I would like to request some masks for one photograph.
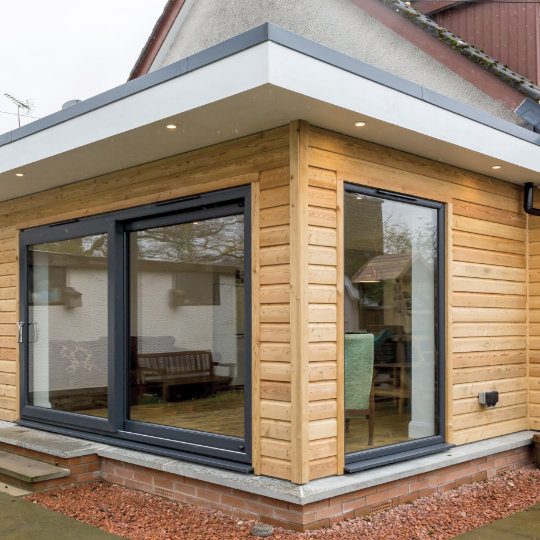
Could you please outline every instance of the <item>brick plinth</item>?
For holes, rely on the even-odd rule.
[[[298,531],[327,527],[342,520],[374,513],[433,494],[457,487],[463,484],[489,479],[503,472],[533,466],[531,451],[527,446],[449,467],[356,491],[302,506],[225,487],[107,459],[102,460],[102,476],[104,480],[184,502],[217,510],[242,519],[255,519],[277,526]]]
[[[186,477],[97,456],[93,454],[81,457],[64,459],[9,445],[0,444],[0,449],[70,469],[69,477],[34,484],[33,490],[39,491],[101,479],[113,483],[183,502],[216,510],[243,519],[253,519],[288,529],[299,531],[327,527],[342,520],[379,512],[416,499],[457,487],[463,484],[489,479],[504,472],[517,469],[534,467],[532,453],[529,447],[522,447],[422,474],[355,491],[302,506]]]

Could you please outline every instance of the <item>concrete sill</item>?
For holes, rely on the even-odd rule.
[[[524,431],[451,448],[447,451],[351,474],[331,477],[315,480],[303,485],[297,485],[290,482],[263,476],[248,475],[113,446],[24,427],[8,422],[0,421],[0,442],[64,458],[95,454],[101,457],[159,470],[296,504],[304,505],[373,486],[428,472],[529,445],[535,432],[531,431]]]

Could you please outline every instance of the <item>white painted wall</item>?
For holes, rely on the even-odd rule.
[[[107,387],[107,272],[103,269],[67,268],[67,285],[82,293],[82,307],[68,308],[62,305],[44,306],[31,306],[29,318],[37,323],[38,341],[30,345],[30,352],[35,360],[35,369],[31,371],[30,389],[36,391],[38,396],[45,396],[50,389]],[[237,337],[236,321],[237,317],[237,287],[234,274],[220,274],[220,305],[170,307],[169,292],[173,285],[173,274],[169,272],[140,272],[138,276],[138,310],[136,335],[142,336],[140,352],[155,352],[173,349],[200,350],[211,350],[216,361],[237,364],[231,368],[216,368],[216,375],[233,375],[233,385],[244,385],[243,368],[243,337]],[[145,337],[153,339],[153,348],[147,344],[145,349]],[[48,342],[57,342],[56,347],[50,348]],[[36,404],[43,406],[51,406],[41,402]]]

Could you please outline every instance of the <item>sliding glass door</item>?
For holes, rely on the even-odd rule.
[[[442,204],[378,190],[349,186],[345,192],[344,215],[344,233],[345,417],[345,447],[350,459],[376,454],[375,449],[382,455],[394,450],[383,447],[408,448],[442,441],[442,406],[441,379],[443,375],[441,343],[443,277],[441,256],[443,221]]]
[[[74,428],[135,444],[154,445],[182,452],[206,454],[214,458],[250,462],[250,280],[249,189],[235,189],[24,231],[21,235],[21,320],[19,324],[23,356],[21,412],[23,420],[41,421],[60,428]]]

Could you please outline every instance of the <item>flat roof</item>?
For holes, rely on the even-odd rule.
[[[129,96],[190,72],[266,41],[270,41],[378,83],[436,106],[466,117],[493,128],[540,146],[540,134],[499,118],[373,66],[270,23],[265,23],[230,39],[143,76],[129,81],[119,86],[21,127],[0,135],[0,146],[10,143]]]
[[[286,124],[295,119],[302,119],[320,127],[516,183],[540,182],[540,135],[446,97],[271,24],[267,23],[208,49],[8,133],[0,136],[0,200],[6,200],[120,170]],[[357,119],[367,120],[368,126],[360,130],[353,125]],[[173,122],[179,126],[173,133],[164,127]],[[25,178],[14,181],[15,173],[22,170]],[[499,171],[490,169],[496,163],[503,166]]]

